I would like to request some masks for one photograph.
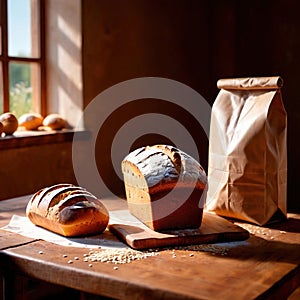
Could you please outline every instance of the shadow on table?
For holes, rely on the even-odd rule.
[[[292,218],[294,217],[289,217],[286,221],[278,222],[280,223],[275,223],[265,226],[266,227],[271,229],[275,229],[293,233],[300,233],[300,219]]]

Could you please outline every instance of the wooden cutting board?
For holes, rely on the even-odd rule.
[[[161,247],[190,245],[210,243],[225,242],[244,240],[249,237],[249,232],[225,219],[212,213],[204,212],[202,223],[199,229],[171,230],[170,231],[158,232],[152,230],[135,218],[127,209],[110,212],[110,222],[108,226],[109,230],[132,248],[137,249],[147,249]]]

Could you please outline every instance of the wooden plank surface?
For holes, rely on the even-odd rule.
[[[24,272],[29,276],[58,284],[62,283],[68,287],[95,294],[99,294],[120,299],[138,299],[150,297],[156,299],[211,299],[253,299],[267,292],[271,289],[272,295],[279,295],[283,298],[291,292],[294,282],[285,278],[286,275],[293,271],[296,279],[300,274],[299,269],[296,265],[299,261],[298,255],[299,247],[284,247],[278,244],[269,244],[259,239],[252,238],[249,245],[241,244],[227,250],[226,256],[213,251],[164,250],[156,256],[122,265],[118,265],[118,270],[114,269],[116,265],[109,263],[93,262],[91,267],[84,260],[84,255],[88,253],[87,250],[75,248],[62,249],[56,245],[41,241],[4,251],[0,257],[1,261],[5,261],[8,265]],[[70,259],[74,260],[72,264],[67,263]],[[284,290],[279,287],[285,284]]]
[[[205,212],[204,211],[202,223],[199,229],[171,230],[161,232],[157,232],[152,230],[131,215],[128,210],[120,210],[113,213],[117,221],[110,221],[109,230],[134,249],[146,249],[159,247],[188,245],[208,243],[225,242],[243,240],[247,239],[249,235],[248,231],[230,222],[223,218],[211,213]]]
[[[118,265],[98,261],[85,263],[84,259],[88,253],[88,249],[64,247],[47,242],[33,240],[29,243],[24,243],[25,239],[20,236],[8,236],[0,230],[0,246],[4,239],[10,241],[12,246],[0,251],[0,267],[4,270],[10,269],[34,278],[76,289],[85,292],[121,299],[248,299],[254,299],[260,297],[275,299],[286,299],[300,284],[300,215],[288,215],[288,221],[268,227],[260,227],[244,223],[237,223],[250,232],[250,238],[244,241],[228,242],[221,244],[207,245],[191,248],[186,247],[161,249],[155,256]],[[104,202],[110,210],[122,210],[126,208],[126,203],[109,199]],[[10,204],[15,207],[14,200]],[[67,263],[71,259],[73,263]]]
[[[22,236],[18,234],[0,230],[0,250],[2,250],[17,246],[29,243],[30,243],[35,240],[34,239]]]

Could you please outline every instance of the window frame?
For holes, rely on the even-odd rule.
[[[37,85],[39,92],[37,96],[33,101],[33,108],[36,112],[46,115],[46,87],[45,54],[45,1],[43,0],[31,0],[31,4],[36,1],[37,5],[38,15],[38,21],[37,19],[38,26],[37,31],[39,31],[37,42],[39,56],[35,58],[27,57],[17,57],[8,55],[8,21],[7,2],[10,0],[0,0],[0,6],[1,46],[0,62],[2,63],[2,74],[3,90],[3,105],[2,109],[4,113],[10,111],[10,101],[9,78],[9,62],[22,63],[36,63],[39,67],[39,79],[37,79],[32,83]]]

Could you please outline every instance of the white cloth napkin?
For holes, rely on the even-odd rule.
[[[110,231],[106,229],[103,233],[95,236],[72,238],[62,236],[40,227],[35,225],[26,217],[21,216],[17,215],[13,215],[8,225],[1,228],[2,229],[11,232],[19,234],[30,238],[39,239],[54,243],[63,246],[87,248],[98,248],[100,247],[104,249],[119,248],[128,248],[128,246],[116,238]],[[114,211],[110,213],[110,223],[125,223],[121,216],[124,216],[124,211]],[[137,220],[133,219],[131,220],[133,223]]]

